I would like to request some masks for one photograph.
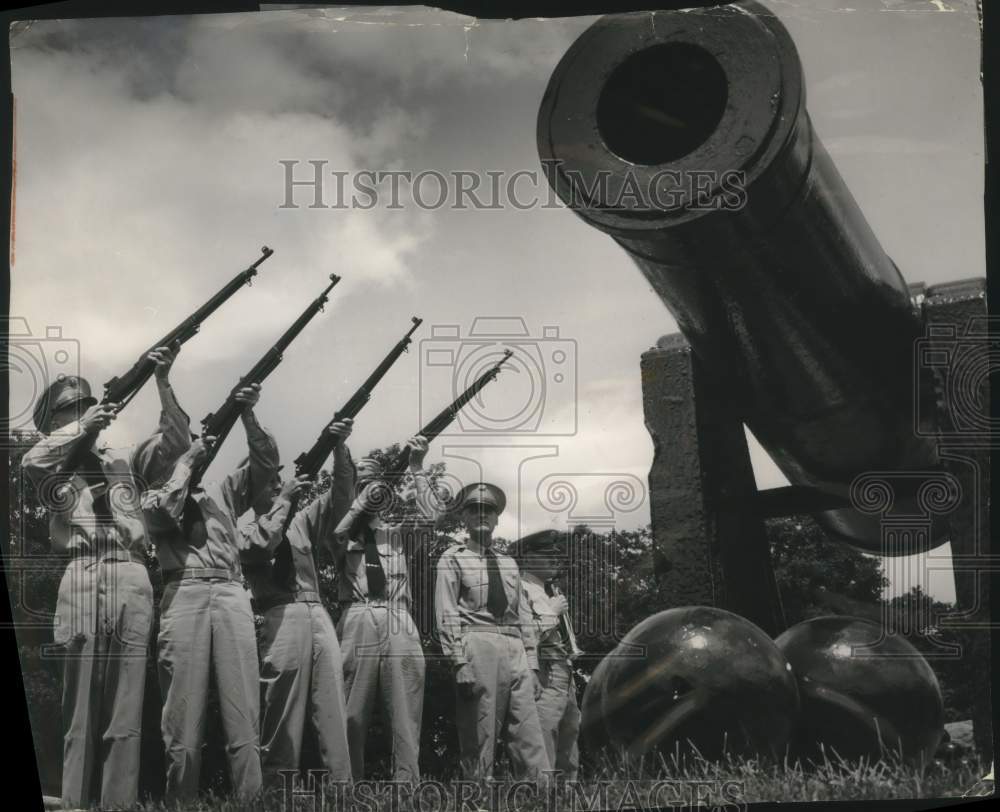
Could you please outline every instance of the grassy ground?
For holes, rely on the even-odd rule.
[[[355,787],[354,803],[345,803],[330,786],[321,800],[314,795],[288,805],[281,792],[249,802],[209,797],[188,805],[145,804],[139,808],[147,812],[279,812],[355,809],[376,812],[403,810],[443,810],[478,809],[496,811],[523,809],[529,812],[597,809],[690,807],[699,800],[711,807],[737,809],[739,804],[763,801],[786,801],[869,800],[961,797],[987,773],[974,758],[947,766],[937,762],[922,771],[886,761],[848,764],[832,758],[820,766],[781,765],[742,760],[717,763],[692,758],[681,764],[675,759],[660,759],[660,763],[625,773],[620,765],[604,764],[573,788],[544,791],[506,781],[490,789],[478,785],[449,783],[423,787],[407,804],[386,785],[374,784]]]

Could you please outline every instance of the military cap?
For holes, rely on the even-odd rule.
[[[565,534],[557,530],[547,529],[530,534],[515,541],[508,549],[508,554],[519,561],[529,556],[552,555],[560,556],[566,554],[566,541]]]
[[[492,484],[480,482],[466,486],[457,494],[453,502],[454,510],[460,510],[470,505],[479,504],[489,505],[495,508],[498,514],[502,512],[506,505],[506,496],[500,488]]]
[[[58,379],[46,389],[35,405],[33,412],[33,421],[40,432],[47,434],[49,429],[49,423],[53,414],[61,409],[81,401],[88,407],[97,403],[97,399],[92,396],[90,384],[84,379],[76,376],[66,376]]]

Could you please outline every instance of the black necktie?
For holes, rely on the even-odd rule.
[[[204,518],[199,506],[196,501],[189,493],[185,501],[183,520],[183,531],[185,538],[189,541],[200,540],[204,533]],[[195,530],[200,530],[199,538],[195,539]]]
[[[83,477],[92,493],[94,515],[98,522],[102,524],[113,523],[113,515],[110,507],[108,482],[100,460],[94,452],[90,451],[83,455],[78,472]]]
[[[497,557],[492,549],[487,549],[485,553],[487,562],[488,586],[487,607],[498,623],[506,611],[508,603],[502,580]]]
[[[384,599],[386,595],[386,578],[377,547],[375,531],[367,523],[364,528],[365,543],[364,550],[369,599]]]

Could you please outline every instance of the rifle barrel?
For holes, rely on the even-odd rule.
[[[254,384],[260,384],[277,368],[283,357],[283,352],[302,331],[305,327],[322,309],[327,300],[329,292],[342,278],[332,273],[329,284],[323,291],[303,312],[264,355],[247,375],[243,376],[229,394],[219,410],[206,416],[202,422],[203,436],[215,436],[215,441],[208,453],[201,469],[202,473],[208,469],[237,420],[244,407],[236,398],[236,394],[244,387]]]

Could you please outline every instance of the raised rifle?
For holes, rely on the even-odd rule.
[[[314,300],[246,375],[240,378],[219,409],[202,419],[202,436],[209,436],[215,438],[213,444],[199,468],[192,476],[191,484],[192,488],[199,483],[202,475],[208,469],[243,410],[245,405],[236,399],[236,395],[242,388],[263,382],[279,365],[287,348],[313,318],[320,312],[327,301],[329,292],[340,280],[339,276],[331,274],[329,284],[318,297]],[[263,483],[257,483],[257,487],[261,487]]]
[[[423,321],[417,317],[412,317],[412,325],[360,387],[334,415],[309,450],[299,455],[295,460],[295,477],[307,476],[310,481],[315,480],[326,460],[333,451],[336,442],[329,432],[329,428],[338,421],[355,418],[370,399],[376,386],[403,353],[407,351],[413,334]],[[291,547],[285,535],[299,506],[299,495],[295,494],[292,498],[290,507],[282,528],[282,540],[276,550],[273,574],[278,584],[287,584],[292,574]]]
[[[203,322],[242,287],[250,285],[261,264],[275,252],[263,245],[261,256],[247,268],[237,274],[221,289],[204,304],[172,330],[142,353],[130,369],[122,375],[114,377],[104,384],[104,394],[101,401],[101,405],[116,404],[115,413],[120,412],[138,393],[155,371],[156,363],[148,359],[149,353],[160,347],[180,347],[198,333]],[[71,472],[77,468],[83,455],[92,447],[93,439],[88,443],[80,443],[64,465],[64,472]]]
[[[510,350],[505,350],[499,361],[483,374],[446,408],[422,428],[417,434],[422,436],[429,442],[433,440],[453,422],[462,408],[474,398],[484,387],[498,376],[501,367],[514,353]],[[397,481],[405,472],[409,463],[411,448],[407,445],[399,452],[395,458],[383,471],[382,478],[389,483]],[[349,532],[353,536],[358,531],[365,514],[361,514],[351,527]]]

